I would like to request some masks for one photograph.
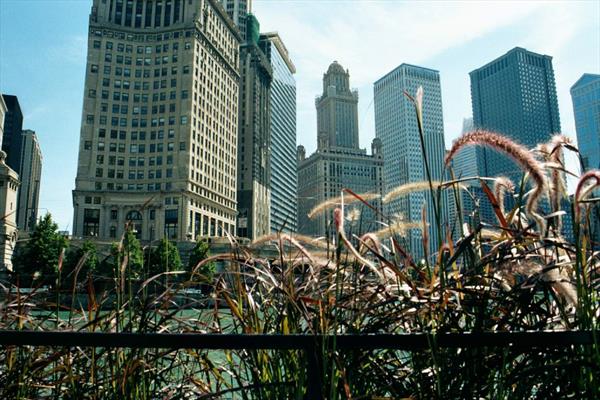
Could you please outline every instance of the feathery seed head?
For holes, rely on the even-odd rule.
[[[600,170],[590,170],[583,175],[580,179],[577,186],[575,194],[575,201],[576,205],[575,210],[577,217],[579,216],[579,203],[587,197],[591,192],[594,188],[600,186]],[[587,183],[592,180],[596,181],[591,184]]]
[[[316,206],[308,213],[308,217],[312,219],[316,216],[321,214],[327,210],[334,207],[341,205],[343,200],[344,204],[349,204],[354,203],[360,201],[359,199],[353,196],[344,196],[342,199],[342,195],[334,198],[329,199],[321,203]],[[365,201],[368,201],[376,199],[380,197],[379,194],[371,193],[366,193],[358,195]]]
[[[527,213],[535,219],[541,234],[545,232],[545,222],[542,216],[537,213],[535,209],[540,198],[546,190],[547,187],[545,175],[542,165],[526,148],[508,138],[497,133],[483,130],[477,130],[465,134],[454,141],[452,148],[448,153],[445,159],[446,166],[462,148],[471,145],[480,145],[488,147],[504,153],[511,158],[526,172],[532,177],[535,183],[535,188],[533,192],[529,197],[527,201],[526,208]]]
[[[401,185],[393,189],[382,198],[383,203],[387,203],[397,198],[410,193],[415,192],[429,190],[430,188],[428,181],[423,181],[419,182],[413,182]],[[431,184],[433,188],[436,188],[442,184],[437,181],[432,181]]]

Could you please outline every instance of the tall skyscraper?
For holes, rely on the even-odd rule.
[[[38,212],[40,188],[42,168],[42,152],[35,132],[31,130],[23,130],[21,141],[20,172],[19,176],[21,184],[18,195],[17,216],[17,223],[19,230],[27,232],[33,231],[38,219]]]
[[[74,215],[74,235],[110,240],[120,237],[127,222],[140,239],[150,241],[164,237],[176,240],[190,240],[199,235],[224,235],[224,231],[235,232],[239,69],[239,32],[217,0],[137,0],[94,0],[91,12],[83,111],[76,185],[73,193]]]
[[[17,226],[16,221],[17,199],[17,192],[19,185],[18,174],[6,164],[6,153],[0,149],[0,213],[3,217],[0,220],[0,278],[8,271],[12,271],[12,256],[17,240]],[[4,125],[5,119],[8,109],[4,101],[3,96],[0,96],[0,139],[4,134]]]
[[[481,156],[479,152],[481,148],[474,146],[468,146],[456,155],[453,160],[453,167],[456,178],[461,178],[483,176],[481,173]],[[474,130],[473,118],[465,118],[463,121],[462,134],[464,134]]]
[[[21,144],[21,136],[23,124],[23,116],[17,96],[3,94],[2,96],[7,108],[4,123],[4,130],[2,142],[2,149],[6,154],[6,164],[18,174],[20,166]]]
[[[455,193],[449,193],[449,197],[453,197],[455,199],[448,199],[450,203],[454,202],[453,206],[462,213],[462,220],[475,224],[479,221],[483,221],[489,224],[496,224],[496,218],[493,209],[482,188],[478,179],[462,182],[469,192],[462,190],[458,191],[458,198],[459,202],[455,202],[456,198]],[[467,146],[456,155],[452,161],[451,166],[457,179],[472,177],[484,177],[483,171],[486,169],[483,165],[484,159],[483,153],[484,148],[477,146]],[[472,118],[467,118],[463,120],[462,134],[475,130]],[[457,232],[459,227],[455,224],[460,220],[456,214],[451,210],[449,205],[452,224]],[[477,211],[477,221],[473,220],[475,211]],[[491,187],[493,183],[487,182]]]
[[[349,72],[345,70],[336,60],[329,67],[323,78],[323,94],[316,99],[318,137],[326,140],[326,144],[319,142],[320,144],[332,147],[342,147],[356,149],[359,147],[358,129],[358,113],[357,109],[358,99],[358,92],[349,88]]]
[[[584,170],[595,169],[600,169],[600,75],[586,73],[570,88],[573,105],[578,145],[583,164]]]
[[[600,169],[600,75],[585,73],[570,89],[573,105],[578,145],[583,165],[584,170],[596,169]],[[593,234],[598,247],[600,244],[600,204],[596,204],[591,215],[592,219],[592,226]],[[594,191],[594,196],[600,197],[600,190]]]
[[[247,23],[246,41],[240,48],[240,88],[239,111],[238,154],[238,236],[254,239],[271,233],[270,214],[271,192],[270,183],[271,119],[270,90],[273,72],[270,62],[259,45],[259,23],[252,14],[248,14],[246,19]]]
[[[321,215],[312,220],[307,218],[307,214],[315,205],[340,195],[342,189],[348,188],[357,193],[369,193],[382,194],[383,178],[382,174],[383,160],[381,141],[376,138],[372,143],[372,155],[368,155],[365,149],[359,148],[357,112],[358,94],[350,90],[349,73],[335,60],[329,67],[323,78],[323,94],[316,100],[318,135],[317,151],[307,158],[304,146],[298,146],[298,230],[302,233],[317,236],[322,236],[335,231],[329,228],[332,220],[331,213]],[[378,217],[370,209],[360,206],[363,210],[362,217],[354,223],[362,225],[356,227],[355,232],[359,229],[364,232],[377,229],[381,226],[376,224]],[[379,201],[374,201],[375,206],[379,208]]]
[[[432,181],[441,181],[444,168],[444,159],[445,153],[441,91],[439,71],[407,64],[402,64],[374,83],[374,104],[376,137],[380,139],[383,145],[384,161],[384,179],[385,193],[396,187],[407,183],[426,181],[427,177],[415,110],[413,105],[405,95],[404,91],[414,95],[419,87],[423,87],[424,92],[423,103],[423,117],[425,150]],[[430,226],[430,253],[438,250],[439,238],[437,232],[435,218],[437,212],[432,201],[429,191],[411,193],[389,203],[386,212],[391,217],[398,215],[406,221],[420,222],[422,218],[422,208],[426,205],[427,220]],[[420,257],[424,256],[423,245],[423,232],[415,229],[409,232],[407,241],[413,255]],[[447,200],[444,196],[439,212],[443,223],[447,222]]]
[[[251,0],[220,0],[227,13],[236,26],[239,28],[242,39],[242,43],[246,41],[247,19],[248,13]]]
[[[271,141],[270,163],[271,169],[270,183],[271,193],[271,232],[295,232],[297,228],[297,163],[292,161],[296,159],[296,83],[294,77],[296,70],[285,46],[277,33],[266,33],[261,36],[261,46],[271,65],[273,72],[273,78],[270,90],[271,121],[270,125]]]
[[[534,148],[538,144],[547,142],[553,135],[561,131],[552,60],[550,56],[537,54],[522,48],[516,47],[500,57],[470,73],[474,127],[496,131],[530,148]],[[484,176],[493,177],[505,175],[517,182],[522,172],[513,161],[492,149],[482,149],[484,170],[479,172]]]

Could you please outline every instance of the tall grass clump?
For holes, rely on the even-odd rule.
[[[272,234],[244,244],[229,236],[232,250],[195,259],[188,270],[172,269],[167,242],[157,252],[145,251],[137,258],[126,236],[106,260],[111,268],[86,268],[86,251],[62,285],[20,287],[16,280],[2,282],[1,329],[28,330],[67,330],[97,332],[176,332],[330,336],[332,340],[316,343],[314,355],[296,350],[232,350],[228,351],[25,347],[0,348],[0,398],[185,399],[306,399],[309,373],[317,372],[324,399],[410,398],[414,399],[483,398],[503,399],[600,398],[600,355],[598,344],[524,348],[518,346],[446,348],[437,345],[439,333],[496,332],[591,331],[596,341],[600,314],[600,248],[593,229],[597,200],[590,196],[600,184],[600,171],[589,171],[580,177],[573,200],[564,202],[564,169],[561,148],[576,150],[563,135],[536,149],[527,149],[497,132],[477,130],[457,138],[447,156],[446,165],[466,146],[486,146],[513,159],[522,170],[524,178],[515,183],[504,177],[474,177],[433,181],[428,173],[423,182],[403,185],[382,198],[383,204],[416,191],[429,191],[437,205],[432,227],[425,222],[394,218],[377,209],[378,196],[344,190],[338,197],[315,207],[310,216],[332,211],[334,235],[319,239],[291,233]],[[338,334],[426,333],[430,344],[423,350],[342,350],[335,344]],[[417,260],[404,237],[410,229],[439,230],[439,242],[426,260]],[[351,222],[358,208],[375,208],[380,229],[365,232]],[[440,205],[444,196],[455,196],[459,228],[452,232]],[[485,195],[465,216],[462,198],[476,198],[472,185],[480,185]],[[486,203],[494,210],[496,222],[482,221],[479,216]],[[422,116],[422,92],[413,98],[418,119]],[[317,359],[317,371],[307,370],[308,358]],[[565,231],[567,217],[573,220],[572,231]]]

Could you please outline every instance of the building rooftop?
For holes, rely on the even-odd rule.
[[[590,83],[595,81],[600,80],[600,75],[598,74],[584,73],[571,87],[571,91],[576,88]]]
[[[406,63],[403,63],[398,66],[384,75],[384,76],[377,80],[374,84],[375,85],[382,81],[395,72],[400,69],[416,69],[421,71],[425,71],[437,74],[439,74],[439,70],[437,70],[425,67],[415,65]]]
[[[468,74],[472,74],[484,69],[491,65],[495,64],[495,63],[508,57],[514,53],[519,53],[517,52],[526,53],[538,57],[542,57],[547,58],[551,60],[552,58],[551,56],[533,52],[524,48],[518,46],[508,51],[504,54],[496,58],[482,66],[473,70]]]

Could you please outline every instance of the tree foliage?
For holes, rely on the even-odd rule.
[[[157,246],[150,251],[148,262],[149,275],[155,275],[163,272],[172,271],[178,271],[182,269],[181,259],[177,247],[165,238],[163,238],[158,246]]]
[[[68,244],[67,239],[58,232],[58,226],[52,219],[51,214],[48,213],[39,219],[29,239],[22,250],[17,257],[16,261],[17,267],[15,270],[21,277],[27,280],[31,278],[35,275],[45,283],[54,283],[56,274],[58,271],[59,258],[63,250],[67,248]]]
[[[78,281],[80,281],[91,274],[95,274],[99,266],[97,251],[95,244],[88,240],[85,240],[80,247],[71,246],[68,253],[66,254],[66,258],[61,275],[64,283],[72,284],[76,276]]]
[[[126,272],[130,278],[138,278],[142,276],[144,263],[143,251],[140,242],[136,237],[134,233],[129,230],[127,230],[122,240],[121,245],[118,243],[113,243],[111,252],[113,256],[113,261],[112,266],[115,274],[121,266],[126,256],[127,266],[128,268]]]
[[[196,244],[192,250],[189,260],[188,267],[188,271],[193,272],[197,265],[202,261],[209,257],[210,257],[210,246],[206,240],[198,240]],[[212,281],[214,275],[216,270],[215,262],[210,262],[201,266],[196,272],[197,276],[204,277],[208,282]]]

